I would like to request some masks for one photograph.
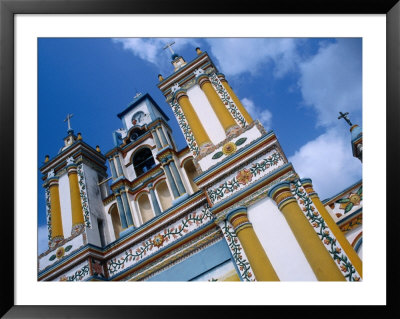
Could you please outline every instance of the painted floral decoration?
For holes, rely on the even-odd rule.
[[[223,146],[222,151],[224,155],[230,155],[236,152],[237,148],[235,144],[236,143],[230,142],[227,143]]]
[[[103,274],[103,269],[101,265],[101,264],[95,262],[95,263],[92,264],[94,272],[97,274]]]
[[[362,186],[361,186],[356,193],[350,193],[348,197],[346,198],[339,199],[339,200],[335,202],[340,204],[340,209],[343,209],[345,214],[350,211],[353,207],[359,205],[362,199]]]
[[[59,247],[56,252],[56,257],[59,259],[63,257],[65,253],[65,251],[64,247]]]
[[[164,237],[161,235],[156,235],[153,240],[153,242],[154,246],[158,247],[162,246],[164,241]]]
[[[66,281],[69,279],[65,276],[61,276],[63,277],[60,277],[59,281]]]
[[[241,171],[239,171],[236,177],[237,180],[239,184],[245,185],[250,182],[251,182],[253,176],[252,175],[251,171],[248,169],[244,169]]]

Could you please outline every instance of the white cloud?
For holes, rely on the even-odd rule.
[[[193,47],[193,51],[198,44],[198,40],[194,38],[112,38],[113,42],[117,43],[121,43],[124,49],[129,51],[140,58],[153,64],[157,66],[160,70],[160,72],[171,72],[172,68],[169,57],[172,55],[169,49],[164,50],[165,45],[173,41],[176,43],[172,46],[172,50],[177,53],[186,46],[189,45]]]
[[[297,40],[288,38],[280,39],[250,38],[213,38],[207,40],[211,47],[211,51],[217,60],[222,72],[228,76],[238,75],[242,73],[249,72],[254,75],[264,71],[266,64],[274,61],[274,72],[275,76],[279,77],[296,68],[296,64],[299,58],[296,52]]]
[[[321,46],[317,54],[307,61],[300,63],[299,69],[301,73],[299,84],[303,99],[305,104],[315,109],[317,116],[317,125],[329,126],[338,122],[337,118],[339,111],[346,112],[353,112],[361,110],[362,100],[362,68],[361,59],[360,40],[348,39],[338,39],[336,43]]]
[[[329,129],[327,132],[321,135],[314,140],[310,141],[304,145],[289,158],[300,178],[311,178],[316,192],[318,193],[321,200],[331,197],[361,179],[362,173],[362,165],[360,161],[352,156],[350,141],[350,133],[347,131],[343,132],[335,129]]]
[[[253,119],[258,119],[263,125],[266,130],[272,129],[271,128],[272,114],[269,110],[256,106],[253,101],[247,98],[243,98],[241,101],[243,105],[246,109]]]
[[[48,234],[47,225],[43,225],[38,227],[38,255],[39,255],[48,249]]]

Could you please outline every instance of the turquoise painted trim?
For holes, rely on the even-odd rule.
[[[186,190],[183,184],[181,177],[174,161],[173,159],[170,163],[171,168],[177,184],[180,195],[182,195],[186,193]]]
[[[132,215],[130,207],[128,200],[127,194],[126,192],[122,192],[122,197],[123,203],[125,207],[125,213],[127,220],[127,222],[128,226],[132,225],[132,227],[134,223],[133,222]]]
[[[341,220],[336,223],[338,226],[342,225],[348,221],[353,218],[357,215],[362,212],[362,207],[360,208],[355,211],[350,215],[347,216]]]
[[[128,227],[125,211],[123,205],[121,198],[121,196],[115,195],[117,203],[119,214],[120,215],[121,227],[124,229]]]
[[[230,260],[230,252],[228,247],[224,243],[224,239],[198,252],[187,259],[173,266],[154,276],[150,277],[147,281],[191,281],[225,263]]]
[[[228,163],[234,162],[235,160],[250,149],[260,144],[270,137],[275,135],[273,131],[269,131],[266,135],[262,136],[243,148],[238,151],[234,154],[228,157],[226,157],[220,162],[219,162],[213,166],[212,166],[205,172],[193,179],[195,183],[201,182],[201,180],[211,175],[222,166]]]
[[[156,156],[157,156],[163,152],[168,149],[173,150],[170,145],[168,145],[164,147],[159,151],[157,152]]]
[[[149,176],[148,178],[144,180],[134,188],[130,188],[129,191],[133,193],[134,192],[135,192],[143,186],[148,184],[149,181],[158,177],[162,175],[163,175],[163,171],[160,171],[160,172],[154,175]]]
[[[162,126],[159,126],[157,129],[159,130],[161,138],[163,145],[169,145],[168,141],[167,141],[166,137],[162,128]]]
[[[229,222],[230,220],[230,218],[235,214],[239,212],[243,212],[243,211],[247,213],[247,207],[243,206],[240,206],[236,208],[231,211],[226,215],[226,218]]]
[[[175,183],[174,179],[173,179],[171,171],[169,167],[169,164],[165,164],[167,165],[164,165],[164,170],[167,176],[171,189],[172,190],[174,199],[178,198],[180,195],[180,194]]]
[[[353,184],[342,191],[331,197],[326,199],[322,200],[322,203],[325,204],[333,199],[337,197],[339,197],[343,195],[359,184],[363,185],[362,184],[362,179],[359,180],[359,181]]]
[[[132,226],[126,229],[121,232],[120,232],[119,236],[121,237],[125,237],[136,229],[134,228],[136,227]]]
[[[293,171],[293,169],[292,164],[289,162],[276,171],[272,172],[272,173],[265,176],[248,187],[241,190],[235,194],[229,197],[210,208],[211,213],[223,205],[225,205],[236,201],[236,198],[245,192],[251,191],[251,194],[254,190],[254,188],[257,188],[259,184],[263,183],[265,180],[270,178],[277,174],[281,171],[289,167],[291,167]]]
[[[282,188],[282,186],[285,186],[290,188],[290,182],[284,181],[283,181],[279,183],[274,186],[270,189],[269,190],[267,195],[269,196],[267,197],[272,197],[273,193],[279,188]]]
[[[162,148],[158,135],[156,128],[152,134],[156,144],[158,150],[160,150]]]
[[[112,175],[113,180],[117,179],[117,176],[119,175],[117,175],[115,166],[114,159],[112,158],[109,160],[110,168]]]
[[[355,251],[358,253],[360,248],[362,244],[362,236],[361,236],[354,247]]]
[[[186,193],[187,194],[184,194],[181,196],[173,200],[172,205],[175,206],[179,204],[179,203],[183,201],[189,197],[190,196]]]
[[[161,210],[158,202],[153,188],[150,188],[150,193],[151,201],[153,205],[155,215],[157,216],[161,214]]]
[[[157,255],[170,248],[170,245],[166,245],[168,246],[164,247],[161,249],[156,253],[146,257],[141,260],[133,265],[124,269],[124,270],[113,276],[109,277],[110,281],[111,280],[114,278],[119,277],[131,269],[141,264],[151,257],[152,258]],[[196,230],[190,233],[191,235],[200,232],[203,228],[207,227],[211,224],[214,224],[214,221],[212,220],[200,227]],[[175,245],[184,240],[186,236],[183,236],[172,243],[171,245]]]

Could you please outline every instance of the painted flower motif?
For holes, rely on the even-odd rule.
[[[236,143],[230,142],[227,143],[223,146],[222,151],[224,155],[230,155],[234,153],[234,151],[235,153],[237,148],[235,144]]]
[[[338,253],[341,253],[341,248],[340,247],[336,247],[335,251]]]
[[[327,245],[331,244],[330,243],[330,238],[329,240],[328,238],[324,240],[324,243]]]
[[[156,235],[153,240],[152,242],[154,246],[158,247],[162,246],[164,241],[164,237],[161,235]]]
[[[239,184],[245,185],[250,182],[251,182],[252,178],[252,174],[250,170],[248,169],[244,169],[241,171],[239,171],[236,177],[237,180]]]
[[[354,206],[360,205],[360,203],[362,199],[362,187],[360,187],[356,193],[350,193],[347,198],[345,198],[339,199],[339,200],[335,202],[340,204],[339,209],[343,209],[345,214],[351,210]]]
[[[61,276],[63,277],[60,277],[59,281],[66,281],[69,279],[65,276]]]
[[[64,247],[59,247],[56,252],[56,257],[59,259],[63,257],[65,253],[65,251]]]
[[[355,276],[354,279],[356,281],[360,281],[360,277]]]
[[[340,267],[342,271],[343,272],[347,272],[348,270],[346,266],[342,265]]]

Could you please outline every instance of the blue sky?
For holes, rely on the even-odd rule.
[[[175,44],[173,50],[183,56],[188,62],[197,57],[195,50],[197,46],[210,55],[220,72],[224,73],[228,81],[254,119],[259,119],[268,131],[273,129],[286,155],[302,178],[310,177],[321,199],[328,198],[361,179],[362,166],[359,160],[352,157],[349,127],[345,121],[337,119],[339,111],[349,112],[352,123],[362,126],[362,40],[350,38],[331,39],[311,38],[126,38],[39,38],[38,46],[38,168],[42,165],[46,154],[55,157],[63,144],[63,139],[67,134],[67,124],[63,121],[68,113],[72,113],[71,126],[76,133],[81,132],[84,141],[93,147],[99,145],[104,154],[113,147],[111,133],[123,125],[116,115],[126,108],[137,92],[149,93],[170,118],[170,123],[178,148],[186,147],[185,141],[173,114],[157,86],[159,72],[166,78],[173,72],[169,50],[163,50],[164,45],[172,40]],[[40,172],[38,172],[38,197],[39,254],[47,248],[46,237],[45,199]]]

